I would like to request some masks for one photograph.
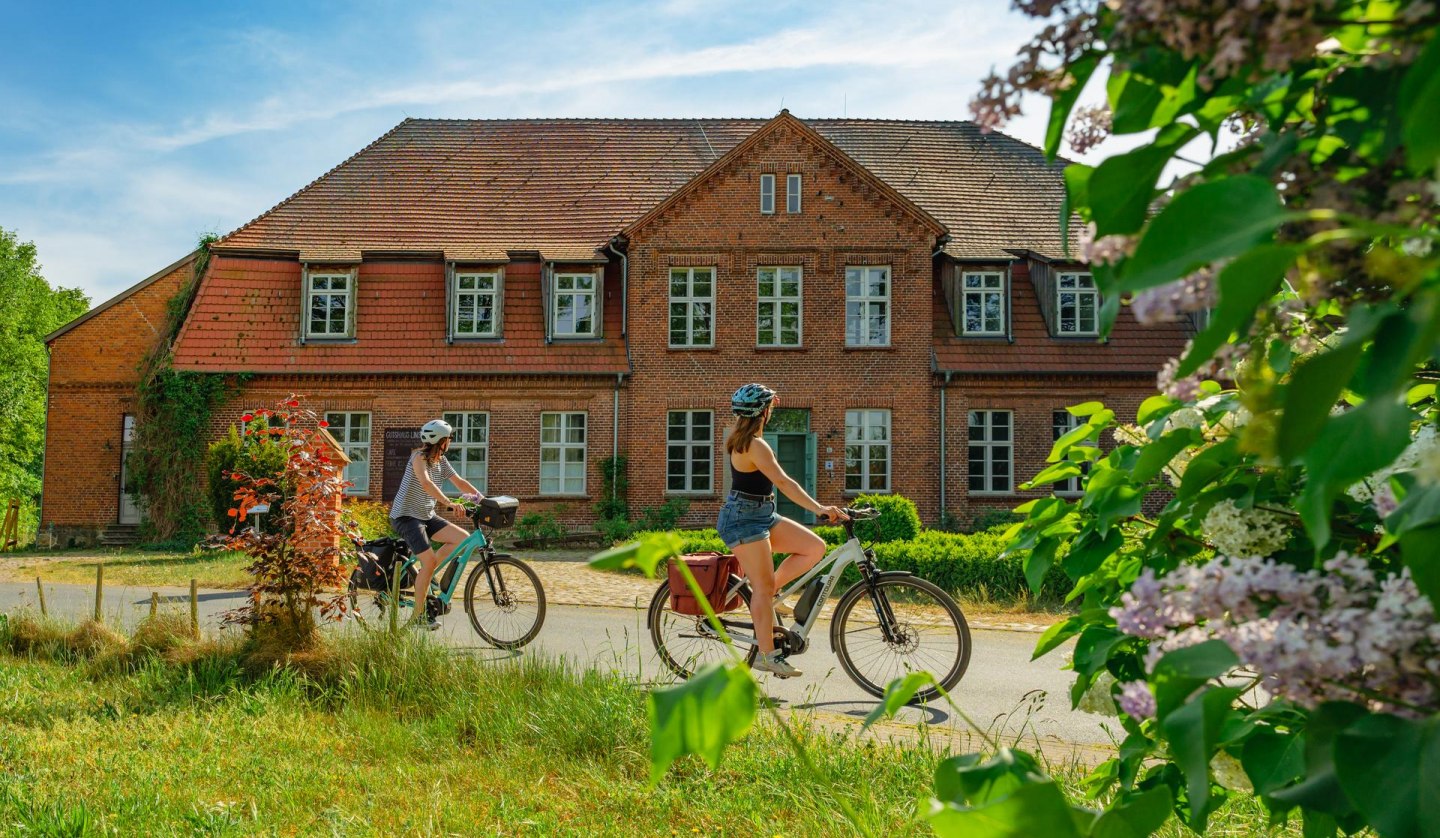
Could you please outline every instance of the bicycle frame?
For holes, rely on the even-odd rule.
[[[450,555],[436,567],[430,582],[430,588],[441,602],[448,605],[461,582],[466,567],[475,551],[488,547],[490,543],[479,527],[458,545]],[[402,579],[406,571],[418,564],[418,558],[412,553],[397,570]],[[442,590],[438,584],[446,574],[446,569],[453,564],[457,567],[448,587]],[[414,606],[414,597],[407,598],[402,595],[400,599],[400,607]],[[494,591],[493,580],[489,580]],[[486,563],[487,572],[490,563]]]
[[[778,598],[787,598],[800,591],[812,580],[824,573],[821,591],[805,620],[788,630],[806,640],[818,620],[823,607],[847,568],[864,560],[866,553],[858,538],[852,535],[850,539],[830,552],[819,563],[793,582],[778,594]],[[757,641],[755,636],[732,630],[732,623],[722,617],[722,622],[733,642],[753,644]],[[749,582],[742,579],[727,592],[727,599]],[[733,626],[754,629],[753,623],[737,623]],[[782,626],[778,616],[774,615],[774,626]]]

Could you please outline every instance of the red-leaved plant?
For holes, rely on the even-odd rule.
[[[325,619],[339,620],[345,616],[346,602],[343,594],[359,529],[355,522],[342,513],[341,502],[349,482],[344,479],[342,460],[324,428],[326,424],[291,395],[273,410],[261,409],[242,417],[247,437],[264,436],[289,448],[284,468],[279,477],[227,473],[237,484],[234,507],[228,511],[234,522],[222,539],[224,546],[251,556],[246,570],[253,577],[246,605],[225,614],[225,622],[250,625],[253,639],[280,646],[273,650],[280,653],[310,647],[316,636],[315,610]],[[246,519],[261,505],[268,505],[261,529],[249,525]]]

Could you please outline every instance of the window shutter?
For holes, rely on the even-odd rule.
[[[544,264],[541,275],[542,295],[542,312],[544,320],[544,334],[547,345],[552,341],[552,314],[553,310],[552,275],[550,266]]]
[[[358,268],[349,273],[349,278],[347,284],[349,288],[348,304],[346,314],[346,337],[353,339],[357,337],[357,310],[360,298],[358,286]]]
[[[446,326],[446,344],[453,344],[454,336],[455,306],[455,263],[446,261],[445,268]]]
[[[593,320],[593,335],[599,337],[603,335],[603,312],[605,307],[604,288],[604,267],[595,270],[595,308]]]
[[[503,337],[504,289],[504,266],[499,266],[496,271],[493,323],[496,338]]]
[[[301,346],[305,344],[309,325],[309,310],[310,284],[308,263],[302,263],[298,342]]]

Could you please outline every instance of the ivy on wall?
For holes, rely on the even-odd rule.
[[[214,414],[249,376],[181,371],[173,369],[173,342],[185,319],[210,259],[209,246],[217,237],[207,235],[200,240],[191,277],[168,302],[166,332],[142,361],[137,396],[136,433],[128,466],[133,481],[129,488],[147,512],[143,535],[146,541],[183,545],[194,544],[211,530],[211,516],[208,499],[199,485],[204,474],[208,429]]]

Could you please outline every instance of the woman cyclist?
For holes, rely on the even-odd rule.
[[[837,507],[820,505],[792,478],[785,473],[761,435],[778,398],[774,390],[760,384],[746,384],[732,395],[732,410],[737,417],[726,445],[732,476],[732,488],[718,515],[717,529],[726,546],[736,555],[752,588],[750,607],[759,652],[752,667],[787,679],[802,673],[777,655],[769,626],[773,626],[776,592],[814,567],[824,557],[825,545],[822,539],[809,529],[776,513],[774,492],[777,488],[793,502],[824,518],[843,521],[847,516]],[[772,562],[774,552],[790,554],[777,569]]]
[[[464,508],[446,496],[440,486],[448,479],[462,491],[465,499],[477,502],[483,497],[476,488],[457,474],[446,457],[454,427],[439,418],[425,424],[420,432],[422,447],[413,452],[391,508],[390,517],[394,529],[404,540],[419,563],[415,588],[415,606],[411,624],[424,626],[433,631],[440,627],[438,620],[426,612],[427,593],[435,570],[468,535],[465,530],[434,514],[437,502],[453,513],[463,512]],[[432,540],[442,544],[438,551],[432,548]]]

